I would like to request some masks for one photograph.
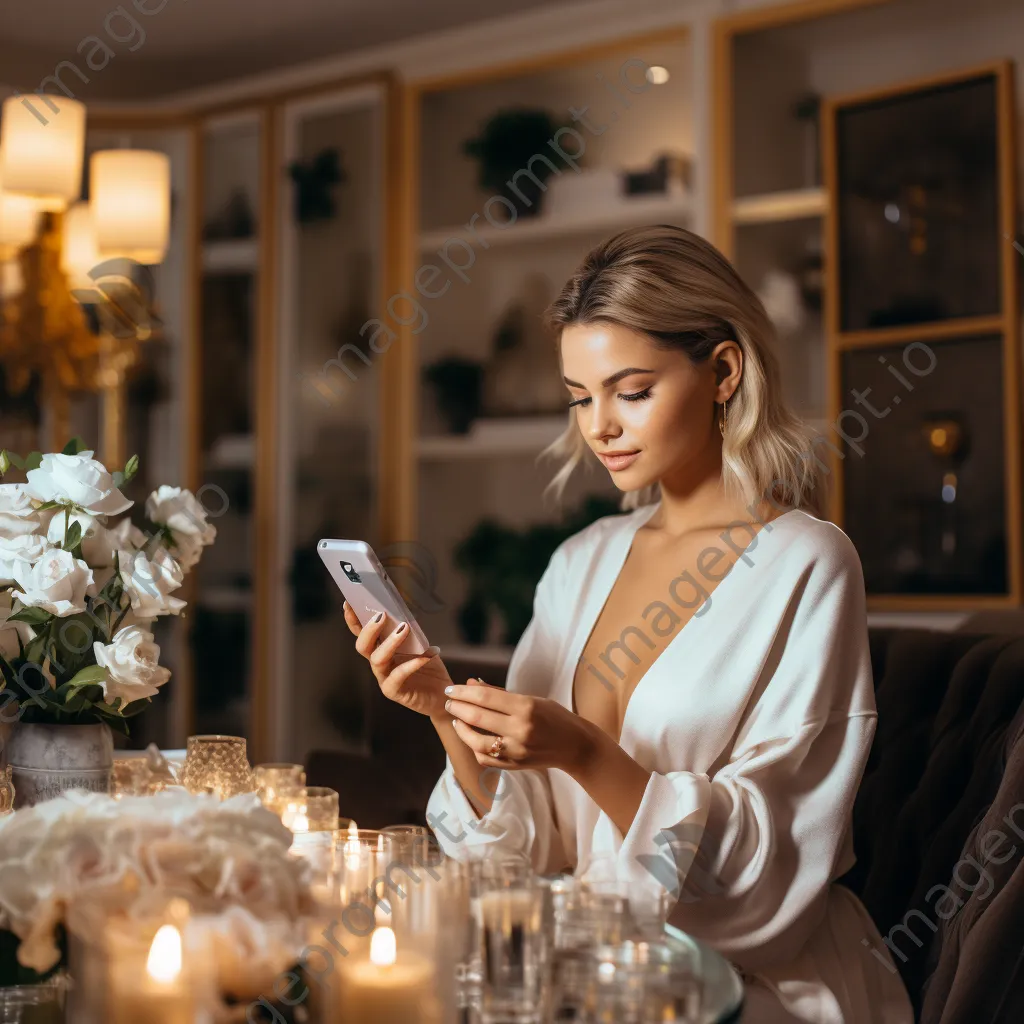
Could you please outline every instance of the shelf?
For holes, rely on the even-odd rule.
[[[244,238],[224,240],[210,241],[202,243],[202,263],[204,272],[211,273],[256,272],[259,261],[259,247],[257,238]]]
[[[241,435],[225,435],[218,438],[207,452],[205,463],[208,470],[217,469],[251,469],[255,462],[255,436],[248,434]]]
[[[421,460],[447,460],[480,458],[493,455],[536,455],[561,435],[567,427],[568,419],[566,413],[552,416],[495,418],[475,420],[469,433],[461,435],[441,435],[418,438],[417,451]]]
[[[734,224],[743,225],[782,222],[823,216],[827,209],[827,193],[824,188],[818,187],[735,198],[732,205],[732,216]]]
[[[576,238],[581,235],[600,234],[616,228],[625,228],[635,224],[673,222],[685,225],[692,217],[692,201],[687,195],[658,195],[632,198],[621,197],[596,208],[586,208],[564,213],[544,213],[531,217],[519,219],[518,223],[505,227],[495,227],[479,218],[472,230],[462,225],[424,232],[420,237],[421,251],[441,249],[449,239],[462,238],[471,244],[478,239],[489,247],[497,245]]]
[[[924,629],[939,631],[957,631],[970,616],[970,612],[909,611],[905,612],[893,611],[868,611],[867,618],[869,627],[877,628]]]

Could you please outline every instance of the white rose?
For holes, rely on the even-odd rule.
[[[185,607],[186,601],[167,596],[182,585],[183,575],[181,568],[165,549],[161,547],[149,558],[141,551],[133,552],[122,550],[118,552],[120,575],[124,588],[130,599],[132,611],[138,619],[151,619],[161,615],[178,614]]]
[[[74,503],[94,515],[117,515],[133,505],[114,485],[112,476],[102,464],[92,458],[93,451],[84,451],[76,455],[66,455],[59,453],[43,455],[40,467],[27,472],[26,490],[29,496],[43,502],[53,501]]]
[[[157,694],[159,689],[170,677],[170,671],[159,665],[160,648],[155,642],[152,633],[138,626],[130,626],[119,629],[108,646],[96,641],[93,646],[96,663],[107,670],[107,679],[102,683],[105,703],[112,704],[120,696],[123,706],[134,701]]]
[[[82,540],[81,545],[82,557],[91,566],[102,565],[111,561],[111,556],[114,546],[107,536],[108,531],[103,527],[96,517],[87,513],[71,513],[69,517],[64,510],[58,510],[58,513],[51,518],[46,533],[47,540],[53,545],[62,545],[66,534],[71,525],[77,522],[80,528]]]
[[[186,572],[200,560],[202,548],[213,543],[216,537],[216,528],[208,522],[208,515],[205,509],[192,493],[186,489],[162,485],[148,497],[146,505],[147,515],[152,522],[166,526],[172,531],[174,555]]]
[[[33,564],[41,559],[51,547],[45,536],[34,534],[24,534],[8,538],[0,538],[0,587],[14,583],[16,566],[20,563]]]
[[[21,601],[23,605],[42,608],[61,618],[86,611],[85,601],[87,596],[95,596],[96,590],[92,571],[85,561],[75,558],[70,552],[51,547],[35,565],[20,561],[15,568],[14,575],[15,581],[22,589],[13,591],[13,597]]]
[[[107,530],[108,535],[112,542],[114,549],[132,549],[137,550],[145,547],[149,539],[145,533],[133,524],[130,518],[125,517],[118,522],[116,526]]]
[[[42,520],[23,484],[0,484],[0,540],[11,539],[19,536],[39,534],[42,530]]]
[[[28,624],[20,622],[8,623],[7,620],[12,611],[13,603],[10,591],[4,589],[0,594],[0,656],[11,660],[20,654],[19,638],[25,646],[35,636],[35,632]]]

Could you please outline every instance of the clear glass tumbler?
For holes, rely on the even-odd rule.
[[[481,880],[474,907],[479,945],[480,969],[480,1017],[482,1024],[540,1024],[546,992],[545,943],[543,924],[544,891],[535,880],[485,878]]]

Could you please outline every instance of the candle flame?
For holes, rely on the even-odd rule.
[[[147,974],[156,981],[166,983],[174,982],[182,972],[182,944],[181,933],[174,925],[166,924],[158,930],[151,946],[147,962]]]
[[[377,853],[382,855],[384,852],[384,846],[383,833],[378,834]]]
[[[348,835],[349,841],[358,841],[358,829],[355,821],[351,821],[348,830]]]
[[[302,803],[289,802],[281,816],[283,824],[295,833],[305,832],[309,832],[309,823],[307,813],[306,805]]]
[[[376,927],[371,936],[370,955],[371,962],[378,966],[389,966],[395,963],[397,957],[396,940],[394,932],[389,926]]]

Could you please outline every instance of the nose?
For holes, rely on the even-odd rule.
[[[592,399],[590,410],[590,421],[587,428],[587,436],[592,441],[607,441],[621,436],[621,427],[616,421],[613,407],[610,401],[599,397]]]

